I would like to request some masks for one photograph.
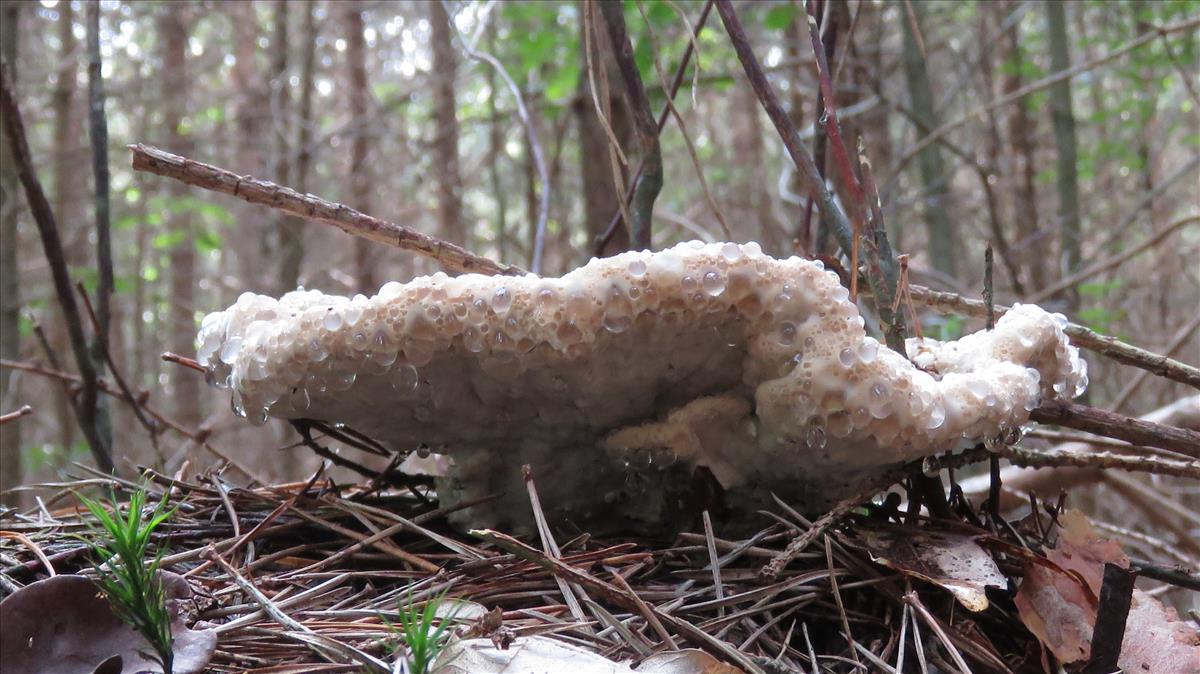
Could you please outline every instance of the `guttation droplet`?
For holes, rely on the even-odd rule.
[[[725,282],[720,273],[715,271],[709,271],[703,275],[703,288],[705,293],[714,297],[720,295],[725,289]]]
[[[848,347],[843,349],[839,353],[839,361],[843,366],[848,368],[852,366],[856,359],[856,354],[854,349]]]

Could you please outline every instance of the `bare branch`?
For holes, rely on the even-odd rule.
[[[27,415],[32,414],[33,408],[29,405],[23,405],[23,406],[12,412],[0,414],[0,425],[6,424]]]
[[[1160,448],[1195,456],[1200,449],[1200,432],[1151,422],[1075,403],[1063,402],[1053,402],[1034,409],[1030,417],[1033,421],[1068,427],[1126,441],[1134,444]]]
[[[892,168],[893,177],[925,148],[947,134],[984,115],[989,111],[1003,106],[1062,81],[1070,79],[1078,75],[1108,63],[1154,40],[1172,33],[1191,30],[1200,25],[1200,16],[1153,29],[1120,47],[1094,59],[1080,63],[1071,68],[1054,73],[982,105],[963,116],[939,127],[908,148]]]
[[[290,188],[247,176],[241,176],[224,169],[169,153],[151,146],[136,144],[130,146],[133,168],[213,191],[233,195],[247,202],[271,207],[293,215],[335,226],[347,233],[425,256],[438,262],[449,271],[495,275],[519,275],[527,272],[513,265],[503,264],[473,253],[459,246],[404,226],[378,219],[341,204],[328,201],[311,194],[301,194]]]

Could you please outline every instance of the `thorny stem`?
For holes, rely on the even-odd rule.
[[[631,229],[631,245],[638,250],[650,250],[652,243],[652,216],[654,203],[663,185],[663,169],[658,129],[634,58],[633,49],[625,25],[622,3],[602,2],[599,5],[622,77],[629,94],[636,129],[640,140],[643,170],[635,182]]]

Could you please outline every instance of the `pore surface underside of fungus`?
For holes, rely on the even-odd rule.
[[[527,513],[520,465],[531,464],[546,508],[580,518],[617,512],[639,519],[657,518],[680,504],[662,476],[686,474],[703,465],[727,493],[781,494],[815,509],[845,495],[855,484],[899,462],[1003,438],[1028,420],[1029,412],[1043,401],[1072,398],[1086,387],[1086,365],[1061,331],[1066,319],[1031,305],[1014,306],[989,330],[948,342],[909,340],[910,361],[866,335],[863,318],[835,274],[814,260],[769,258],[754,244],[691,242],[658,252],[632,252],[593,261],[559,278],[434,274],[405,283],[389,282],[374,296],[349,298],[300,289],[278,299],[246,292],[228,309],[205,317],[198,338],[198,358],[216,385],[231,389],[234,409],[254,421],[308,418],[345,424],[401,452],[425,445],[454,459],[450,475],[440,486],[442,499],[457,500],[505,491],[508,504],[488,504],[489,513]]]

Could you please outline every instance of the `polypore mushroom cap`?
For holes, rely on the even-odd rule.
[[[820,476],[822,497],[834,497],[851,479],[829,481],[826,472],[845,475],[994,438],[1021,425],[1040,401],[1076,396],[1086,384],[1086,367],[1061,331],[1065,320],[1033,306],[1015,306],[990,330],[949,342],[910,340],[913,363],[866,335],[862,318],[835,274],[816,261],[771,258],[751,244],[689,242],[660,252],[632,252],[592,261],[560,278],[433,274],[404,284],[389,281],[374,297],[345,298],[300,289],[277,299],[246,292],[231,308],[205,317],[198,339],[198,358],[217,385],[231,388],[234,408],[257,422],[269,416],[343,422],[401,451],[424,444],[453,455],[461,472],[561,459],[563,451],[601,446],[612,454],[684,459],[710,468],[724,486]]]

